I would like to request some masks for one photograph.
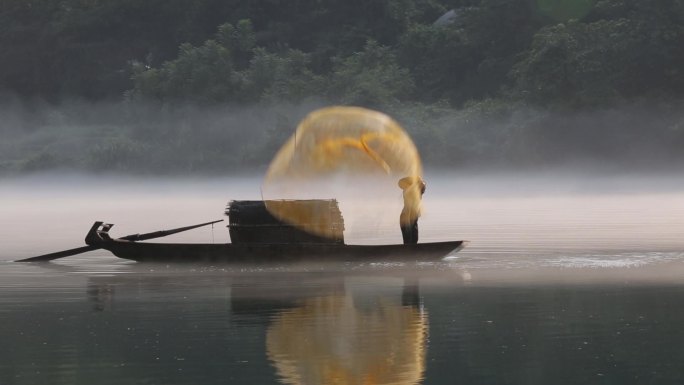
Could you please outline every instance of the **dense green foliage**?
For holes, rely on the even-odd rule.
[[[420,0],[384,1],[340,0],[325,2],[307,0],[215,1],[49,0],[35,1],[5,0],[0,7],[0,44],[3,54],[0,64],[0,87],[23,96],[58,100],[69,96],[89,99],[118,98],[126,91],[165,101],[190,100],[205,103],[248,103],[274,99],[289,100],[323,96],[345,103],[392,103],[399,99],[420,102],[445,100],[455,105],[485,97],[514,97],[541,104],[556,103],[585,106],[647,96],[681,96],[684,91],[684,3],[680,0],[569,0],[565,1],[531,0]],[[452,10],[447,20],[437,19],[448,10]]]
[[[684,1],[663,1],[643,2],[627,0],[604,0],[598,2],[593,11],[582,21],[572,20],[566,23],[545,26],[535,34],[533,43],[512,71],[516,82],[515,91],[529,100],[538,103],[555,103],[584,106],[601,105],[619,100],[649,97],[682,97],[684,91]]]
[[[113,169],[183,170],[221,169],[223,163],[248,164],[274,150],[308,108],[332,103],[360,105],[380,109],[398,118],[427,151],[426,160],[448,165],[490,162],[538,163],[566,161],[572,153],[592,158],[621,158],[621,145],[664,158],[675,157],[684,139],[684,115],[680,113],[684,94],[684,0],[378,0],[286,0],[239,1],[235,0],[32,0],[6,0],[0,3],[0,102],[7,113],[0,134],[17,139],[4,144],[0,169],[34,170],[57,164],[80,168]],[[231,111],[253,105],[265,111],[260,119],[247,119],[253,126],[229,121],[219,110]],[[79,103],[103,103],[111,103],[95,118],[83,118]],[[240,130],[254,131],[249,146],[235,146]],[[219,121],[208,122],[198,108],[209,109]],[[183,161],[173,156],[181,150],[198,153]],[[235,153],[225,156],[226,147]]]

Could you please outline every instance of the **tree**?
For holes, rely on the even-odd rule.
[[[323,88],[323,78],[313,73],[309,68],[310,56],[298,50],[289,49],[280,54],[271,53],[263,48],[255,49],[248,69],[243,73],[246,82],[244,91],[250,100],[257,101],[261,100],[299,102],[320,92]]]
[[[507,75],[515,61],[516,54],[528,47],[534,33],[543,22],[527,0],[484,0],[472,5],[463,5],[452,10],[448,21],[429,24],[414,24],[401,38],[398,45],[400,62],[412,71],[419,87],[418,96],[424,101],[433,101],[446,99],[459,105],[470,99],[495,96],[508,79]]]
[[[325,90],[328,97],[340,103],[360,105],[372,107],[392,103],[410,97],[415,87],[409,70],[401,67],[397,62],[396,56],[389,47],[379,45],[376,41],[369,40],[362,51],[355,53],[347,57],[337,57],[333,60],[334,64],[333,72],[330,77],[330,86]]]
[[[646,3],[630,0],[606,0],[598,3],[595,10],[583,21],[572,20],[568,22],[542,28],[535,36],[531,47],[523,54],[511,73],[515,83],[515,95],[526,100],[543,105],[553,104],[570,105],[577,107],[611,104],[621,100],[647,97],[682,96],[684,92],[684,81],[681,68],[684,68],[684,55],[681,48],[684,44],[684,11],[683,2],[658,1]]]
[[[207,40],[200,46],[195,47],[188,43],[181,44],[177,58],[166,62],[159,68],[152,68],[141,63],[134,63],[133,72],[134,87],[131,95],[151,98],[166,102],[186,100],[202,103],[210,103],[228,100],[243,101],[244,80],[235,63],[242,57],[247,57],[252,50],[254,42],[254,34],[249,21],[241,21],[236,28],[229,24],[220,26],[215,38]]]

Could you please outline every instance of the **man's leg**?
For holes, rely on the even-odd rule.
[[[409,244],[411,243],[412,233],[412,227],[409,223],[409,225],[401,225],[401,229],[403,241],[404,244]]]
[[[404,244],[416,244],[418,241],[418,228],[417,221],[410,224],[401,226],[402,235]]]

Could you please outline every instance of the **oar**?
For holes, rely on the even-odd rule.
[[[134,234],[126,236],[119,238],[120,239],[132,241],[139,241],[146,240],[163,237],[174,234],[213,224],[224,221],[222,220],[213,221],[184,227],[174,229],[157,231],[148,233],[140,234]]]
[[[61,258],[83,253],[94,250],[100,249],[102,247],[92,246],[85,246],[81,247],[57,252],[38,256],[19,260],[14,262],[35,262],[48,261]]]
[[[163,237],[174,234],[223,221],[224,220],[217,220],[200,224],[173,229],[168,230],[164,230],[141,234],[133,234],[118,238],[120,239],[132,241],[137,241],[146,240]],[[101,249],[102,246],[92,245],[56,252],[28,258],[15,261],[16,262],[44,262],[75,255],[86,252]],[[97,222],[92,226],[95,228],[102,224],[102,222]]]

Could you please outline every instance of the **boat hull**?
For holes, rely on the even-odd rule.
[[[242,264],[277,264],[311,262],[406,262],[439,261],[446,256],[459,250],[463,245],[463,241],[436,242],[407,245],[402,244],[382,245],[308,244],[191,244],[169,243],[145,243],[114,239],[102,241],[98,246],[108,250],[118,257],[141,262],[216,262]]]

